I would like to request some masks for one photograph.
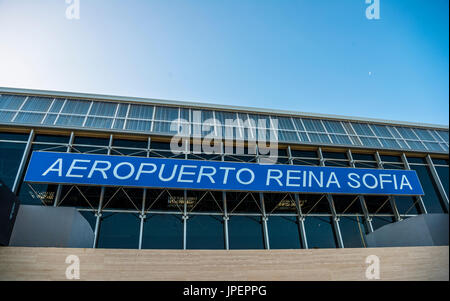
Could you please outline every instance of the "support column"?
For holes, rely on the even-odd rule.
[[[102,209],[104,200],[105,190],[105,186],[101,187],[99,202],[98,208],[95,214],[96,218],[96,221],[94,233],[94,237],[93,248],[97,247],[99,231],[100,224],[102,213]],[[111,153],[112,144],[113,140],[113,135],[111,134],[110,136],[108,148],[107,155],[110,155]]]
[[[31,129],[24,152],[22,156],[20,164],[11,190],[17,195],[20,184],[21,179],[22,179],[25,167],[28,158],[32,147],[32,143],[34,139],[35,132],[34,129]]]
[[[339,222],[339,217],[336,213],[334,205],[333,198],[331,194],[326,194],[326,198],[327,198],[332,215],[332,219],[333,225],[335,232],[336,238],[338,245],[339,248],[344,248],[344,245],[340,229]],[[322,150],[319,146],[318,151],[318,153],[320,162],[320,166],[325,166],[325,160],[322,153]]]
[[[308,249],[308,246],[306,234],[304,223],[305,219],[302,213],[302,212],[299,200],[299,195],[298,193],[294,193],[294,198],[297,210],[297,218],[300,238],[301,244],[304,249]],[[291,149],[289,145],[287,149],[287,150],[289,158],[289,164],[293,166],[293,159]]]
[[[444,201],[444,203],[447,209],[448,212],[449,208],[449,200],[446,192],[443,186],[438,174],[436,170],[433,162],[429,154],[428,156],[427,154],[426,159],[427,163],[433,178],[435,182],[438,189],[439,193],[441,197]]]
[[[387,197],[389,198],[389,202],[394,214],[395,221],[401,221],[402,219],[400,216],[395,200],[394,196],[390,195]],[[380,156],[378,151],[376,151],[375,154],[375,156],[377,163],[379,169],[384,169],[384,167]]]
[[[56,207],[59,205],[61,196],[62,190],[63,185],[59,184],[58,185],[57,190],[54,203],[53,206]],[[72,131],[70,135],[69,142],[68,147],[67,145],[66,153],[70,153],[73,144],[74,136],[74,132]]]
[[[374,232],[373,231],[372,218],[370,217],[365,200],[363,195],[358,195],[358,197],[364,216],[364,222],[368,233]],[[356,168],[350,148],[349,150],[348,148],[347,153],[348,158],[350,161],[350,165],[352,168]]]
[[[422,198],[421,196],[415,196],[416,201],[417,201],[422,212],[422,214],[426,214],[428,213]],[[408,170],[411,170],[407,159],[405,153],[402,153],[401,158],[405,168]]]

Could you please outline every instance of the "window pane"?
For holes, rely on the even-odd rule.
[[[371,125],[372,128],[375,134],[379,137],[393,137],[391,133],[389,131],[386,126],[380,125]]]
[[[268,228],[270,247],[272,249],[297,249],[301,248],[300,237],[297,219],[295,216],[270,216],[268,220]]]
[[[36,113],[20,112],[17,116],[14,122],[20,123],[33,124],[40,124],[45,115],[46,114],[40,113]]]
[[[367,136],[374,136],[374,135],[367,124],[357,123],[351,123],[354,129],[358,135]]]
[[[395,221],[394,217],[386,216],[373,216],[372,219],[372,225],[374,230],[376,230],[384,226],[385,225],[392,223],[396,222]]]
[[[145,249],[183,249],[183,223],[181,217],[182,216],[169,214],[147,214],[144,225],[142,248]]]
[[[20,107],[25,98],[24,96],[8,95],[0,95],[0,109],[14,110],[18,110]]]
[[[323,134],[309,133],[309,136],[311,140],[311,142],[325,143],[329,143],[331,142],[330,139],[327,134]]]
[[[130,107],[128,118],[135,118],[151,120],[153,116],[153,106],[145,105],[139,105],[131,104]]]
[[[428,213],[446,213],[445,207],[442,203],[436,188],[430,172],[426,166],[422,165],[411,165],[410,168],[416,171],[420,181],[425,194],[422,198]]]
[[[105,128],[110,129],[113,121],[113,119],[111,118],[91,117],[90,117],[88,117],[85,125],[86,127]]]
[[[332,224],[331,217],[325,217],[327,216],[320,217],[312,216],[308,216],[305,220],[305,230],[309,249],[326,248],[336,248],[337,246]]]
[[[341,123],[340,122],[334,121],[325,120],[323,121],[326,128],[329,133],[335,133],[346,134],[346,133]]]
[[[150,131],[151,127],[151,121],[137,120],[127,120],[126,127],[126,129],[130,130],[141,131]]]
[[[155,120],[171,121],[174,120],[178,119],[178,108],[166,107],[156,107]]]
[[[450,197],[449,192],[449,167],[447,166],[435,166],[435,168],[439,176],[441,182],[445,191],[446,191],[447,196]]]
[[[294,126],[290,118],[276,117],[272,117],[272,119],[273,121],[278,120],[278,128],[280,129],[295,130]]]
[[[420,139],[425,140],[431,141],[435,141],[435,140],[431,134],[426,130],[422,129],[414,129],[414,131]]]
[[[91,101],[79,100],[67,100],[67,101],[63,108],[62,113],[84,114],[88,112]]]
[[[118,104],[106,102],[99,102],[95,102],[94,101],[90,112],[89,115],[102,116],[108,116],[112,117],[114,116],[117,105]]]
[[[58,119],[56,121],[56,125],[73,126],[82,126],[84,121],[85,117],[80,116],[64,115],[60,115]]]
[[[264,249],[263,239],[263,235],[261,221],[261,217],[257,216],[231,216],[228,223],[229,233],[229,239],[230,249]]]
[[[98,244],[98,248],[132,249],[137,249],[139,242],[140,220],[137,214],[127,213],[106,212],[102,215],[99,233]]]
[[[225,249],[224,243],[223,222],[222,216],[191,215],[187,222],[187,249]]]
[[[53,99],[49,98],[37,97],[29,97],[26,102],[23,106],[21,110],[24,111],[29,111],[46,112],[50,106],[52,102]]]
[[[325,132],[325,129],[320,121],[321,120],[307,119],[302,119],[305,127],[307,131],[318,132]]]
[[[5,184],[7,186],[11,189],[15,179],[23,154],[26,144],[24,143],[18,143],[0,142],[0,178]]]
[[[358,216],[342,216],[339,221],[339,225],[341,233],[345,248],[360,248],[366,246],[365,241],[365,231],[363,223],[362,217]]]
[[[14,112],[10,112],[0,111],[0,120],[3,122],[10,122],[15,115],[16,113]]]
[[[52,105],[49,111],[49,112],[58,113],[59,113],[64,103],[64,99],[55,99],[55,100]]]
[[[411,128],[397,127],[397,129],[401,135],[404,139],[412,139],[416,140],[418,139],[414,133]]]

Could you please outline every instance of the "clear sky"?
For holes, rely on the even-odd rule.
[[[0,0],[0,86],[156,98],[269,108],[442,124],[449,124],[449,0],[380,0],[380,20],[367,20],[365,0],[179,0],[80,0],[80,20],[67,20],[65,12],[68,5],[64,0]]]

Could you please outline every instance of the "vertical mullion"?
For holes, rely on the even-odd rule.
[[[11,190],[17,195],[19,186],[19,183],[23,175],[23,173],[25,169],[25,165],[30,152],[31,151],[32,143],[34,139],[35,132],[34,129],[31,129],[27,142],[27,144],[24,150],[20,163],[14,182]]]

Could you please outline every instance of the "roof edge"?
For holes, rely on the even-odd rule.
[[[118,96],[101,94],[97,94],[74,92],[69,92],[49,90],[29,89],[4,87],[0,87],[0,93],[28,94],[44,96],[52,96],[88,99],[145,103],[159,105],[184,106],[194,108],[204,109],[227,110],[245,112],[290,116],[331,119],[346,121],[369,122],[374,123],[405,126],[416,127],[422,127],[448,130],[450,126],[446,125],[424,123],[420,123],[404,121],[388,120],[373,118],[368,118],[329,114],[324,114],[284,110],[279,110],[264,108],[225,105],[219,104],[184,101],[167,100],[150,98],[136,97]]]

